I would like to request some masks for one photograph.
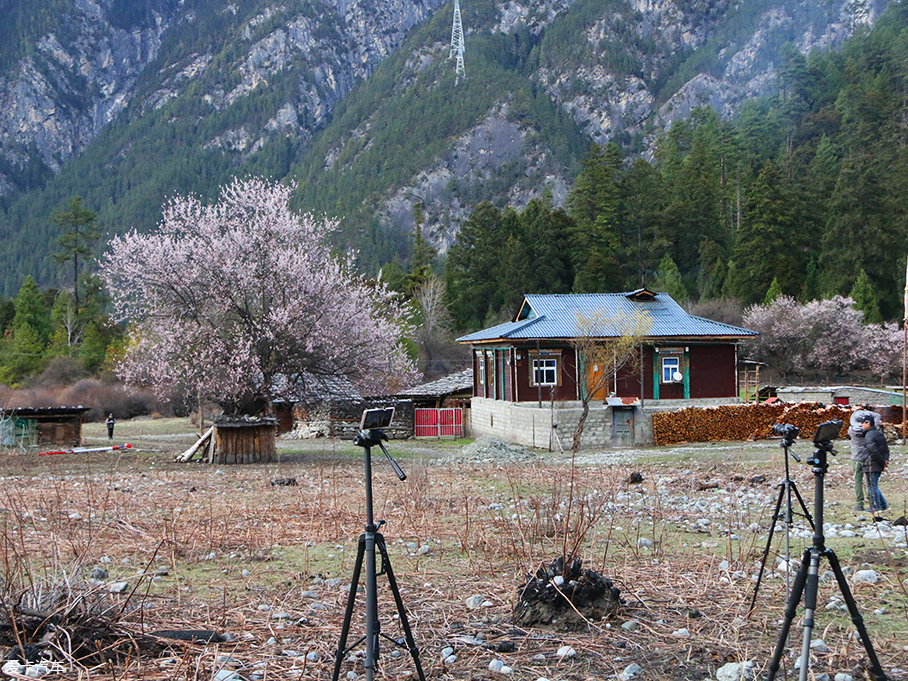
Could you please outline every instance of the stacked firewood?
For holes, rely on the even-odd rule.
[[[790,424],[800,428],[802,438],[811,438],[819,424],[832,420],[842,420],[846,426],[841,429],[840,437],[845,437],[851,412],[849,408],[837,405],[828,406],[817,403],[786,404],[782,403],[727,405],[703,408],[692,407],[670,412],[653,414],[653,426],[656,445],[666,445],[687,442],[699,442],[729,440],[749,440],[773,437],[772,426],[777,423]]]

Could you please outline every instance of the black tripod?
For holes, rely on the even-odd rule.
[[[845,601],[852,621],[858,633],[870,661],[871,673],[875,681],[885,681],[886,677],[874,650],[862,618],[835,553],[826,547],[823,532],[824,476],[828,468],[827,454],[832,451],[832,441],[815,439],[816,451],[808,461],[813,467],[815,482],[815,518],[813,546],[805,550],[799,570],[793,582],[785,613],[785,619],[769,669],[768,681],[772,681],[780,667],[781,660],[798,604],[803,596],[804,600],[803,640],[800,660],[799,681],[806,681],[809,664],[810,646],[817,602],[820,558],[825,556],[829,562]]]
[[[340,639],[336,653],[333,681],[337,681],[344,657],[365,639],[366,651],[364,663],[367,681],[372,681],[378,661],[380,635],[400,647],[406,647],[414,662],[420,681],[425,681],[419,657],[419,652],[412,635],[407,616],[391,566],[383,536],[377,531],[385,521],[381,520],[376,524],[373,519],[371,461],[371,449],[375,444],[380,447],[400,480],[406,480],[406,475],[381,442],[388,439],[383,431],[377,429],[362,430],[353,440],[354,444],[364,448],[366,501],[366,519],[365,532],[359,537],[357,554]],[[377,593],[377,576],[385,574],[388,578],[388,582],[396,603],[400,623],[404,633],[405,639],[394,639],[382,633],[378,616]],[[350,646],[346,647],[364,555],[365,556],[366,634]],[[376,548],[381,555],[381,571],[376,571]]]
[[[784,521],[786,525],[786,560],[790,562],[790,530],[793,519],[792,493],[800,505],[802,514],[810,524],[812,529],[815,529],[813,519],[794,481],[790,478],[789,455],[800,463],[800,458],[790,450],[794,438],[789,439],[786,435],[779,445],[783,447],[785,454],[785,478],[779,485],[779,492],[774,509],[771,523],[750,607],[749,613],[753,612],[756,602],[767,559],[769,555],[777,521],[780,517],[780,510],[783,500],[786,502]]]

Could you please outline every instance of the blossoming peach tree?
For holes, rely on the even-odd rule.
[[[129,344],[117,372],[127,383],[151,385],[162,394],[172,394],[175,388],[195,397],[196,391],[221,405],[227,414],[256,414],[271,400],[295,398],[320,377],[345,377],[366,394],[393,392],[416,379],[413,363],[400,342],[409,331],[406,312],[383,285],[355,273],[353,256],[335,257],[325,238],[337,225],[336,221],[293,214],[288,204],[293,188],[248,178],[225,185],[217,201],[208,205],[193,197],[177,197],[166,203],[158,229],[149,235],[131,231],[112,240],[100,266],[119,321],[129,322]]]

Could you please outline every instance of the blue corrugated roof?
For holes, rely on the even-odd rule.
[[[590,334],[579,322],[585,319],[603,319],[605,327],[594,335],[605,338],[621,335],[619,323],[621,319],[627,319],[639,311],[644,311],[651,322],[647,338],[733,337],[742,338],[758,335],[753,331],[687,314],[668,294],[636,291],[625,293],[597,294],[574,294],[526,295],[519,315],[522,319],[492,327],[458,338],[461,343],[479,342],[503,339],[570,339]],[[608,323],[611,318],[616,323]]]

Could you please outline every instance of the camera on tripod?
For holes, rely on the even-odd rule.
[[[772,430],[773,434],[780,436],[788,444],[785,446],[790,446],[798,436],[800,432],[799,428],[791,424],[778,423],[773,425]]]
[[[832,420],[819,424],[813,438],[813,443],[816,448],[812,457],[808,459],[807,463],[816,466],[826,466],[826,453],[837,454],[833,449],[833,440],[839,437],[843,422],[839,420]],[[797,461],[802,461],[789,450],[801,431],[798,427],[791,424],[778,423],[773,425],[772,433],[783,438],[781,444],[790,455]]]

